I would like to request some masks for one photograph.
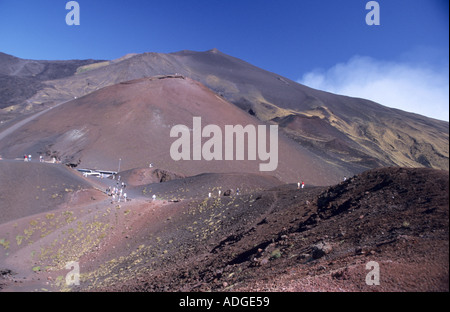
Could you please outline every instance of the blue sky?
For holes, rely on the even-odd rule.
[[[366,0],[165,0],[152,1],[78,0],[80,7],[80,26],[66,26],[66,0],[0,0],[0,51],[23,58],[34,59],[114,59],[129,53],[156,52],[174,52],[185,49],[199,51],[215,48],[260,67],[313,87],[341,94],[370,98],[384,105],[395,107],[440,119],[448,120],[449,0],[380,0],[380,26],[366,25]]]

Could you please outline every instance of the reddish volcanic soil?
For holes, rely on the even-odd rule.
[[[372,170],[333,187],[297,190],[295,186],[283,186],[248,197],[240,203],[241,222],[234,224],[221,223],[223,228],[232,227],[231,231],[223,231],[204,248],[194,247],[195,252],[188,255],[168,255],[165,261],[171,263],[156,272],[144,270],[138,277],[112,289],[123,290],[244,291],[448,291],[448,189],[448,172],[423,169],[405,169],[387,168],[379,170]],[[369,271],[365,266],[370,261],[376,261],[380,267],[380,285],[366,285],[365,278]],[[251,216],[244,212],[252,209]],[[193,264],[191,256],[197,259]]]
[[[60,205],[50,212],[36,213],[0,225],[0,287],[4,291],[18,290],[125,291],[440,291],[449,290],[448,272],[449,238],[448,231],[449,187],[448,172],[429,169],[382,168],[368,171],[333,186],[298,189],[296,184],[277,184],[276,180],[245,174],[211,174],[173,179],[167,182],[125,187],[131,201],[111,204],[111,197],[106,197],[93,188],[116,184],[115,179],[83,178],[96,194],[93,198],[81,198],[78,205]],[[65,285],[65,276],[71,270],[63,266],[70,261],[78,261],[80,268],[80,286]],[[379,264],[379,285],[366,285],[366,275],[371,271],[365,267],[370,260]],[[218,197],[218,186],[232,187],[239,183],[248,188],[241,193]],[[136,176],[124,174],[122,180],[128,183]],[[153,191],[158,195],[156,200],[150,199]]]
[[[13,161],[0,160],[0,205],[1,209],[0,218],[0,224],[6,222],[16,220],[20,218],[39,213],[49,212],[61,205],[65,204],[70,205],[76,201],[80,203],[82,197],[90,197],[94,195],[87,195],[92,187],[79,175],[65,166],[59,164],[41,163],[35,161],[31,162]]]
[[[0,291],[139,291],[192,292],[267,291],[287,292],[306,291],[386,292],[449,291],[449,223],[448,123],[384,107],[370,101],[346,97],[311,89],[212,49],[202,53],[184,51],[176,53],[131,55],[112,62],[80,61],[54,62],[21,60],[0,53],[0,80],[9,90],[0,109]],[[261,173],[259,165],[265,163],[255,145],[256,160],[249,160],[247,148],[244,160],[216,160],[174,160],[169,151],[177,138],[169,135],[175,125],[185,125],[189,130],[191,159],[193,155],[194,117],[201,117],[201,131],[207,125],[217,125],[222,133],[222,159],[226,154],[225,126],[279,125],[277,169]],[[114,177],[84,176],[74,168],[119,171]],[[108,189],[122,187],[127,199],[109,196]],[[366,284],[372,268],[380,274],[377,285]],[[72,270],[79,272],[79,283],[72,285],[66,280]],[[23,154],[33,154],[34,162],[23,162]],[[58,159],[56,163],[38,162],[40,154],[47,160]],[[256,141],[246,138],[244,148]],[[306,183],[305,189],[296,186],[301,180]],[[210,136],[200,140],[211,143]]]
[[[170,146],[179,137],[170,137],[171,128],[176,125],[185,125],[192,130],[194,117],[201,117],[201,127],[211,124],[219,126],[223,132],[222,142],[224,146],[225,125],[260,126],[260,121],[225,100],[198,82],[181,76],[162,76],[129,81],[105,88],[73,101],[60,105],[31,121],[0,141],[0,149],[4,158],[14,159],[25,154],[55,156],[64,163],[76,165],[82,168],[110,170],[117,170],[121,158],[121,171],[148,167],[151,162],[161,169],[183,176],[190,176],[209,172],[214,173],[239,172],[260,173],[259,165],[269,161],[263,161],[257,151],[256,160],[248,160],[247,152],[244,160],[237,160],[235,155],[232,160],[186,160],[174,161],[170,154]],[[309,152],[308,150],[280,135],[278,145],[278,166],[275,171],[268,171],[267,175],[273,175],[285,182],[296,182],[301,179],[312,185],[328,185],[341,180],[344,175],[349,175],[348,171],[330,164]],[[204,138],[203,143],[209,139]]]

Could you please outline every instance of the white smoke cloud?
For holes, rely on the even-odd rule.
[[[424,63],[414,65],[408,62],[401,63],[381,61],[369,57],[355,56],[346,63],[340,63],[327,70],[315,70],[304,75],[298,82],[313,88],[343,95],[368,99],[389,107],[397,108],[405,111],[412,112],[438,119],[449,121],[449,75],[448,65],[440,68],[434,68]]]

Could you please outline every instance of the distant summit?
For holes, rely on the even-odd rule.
[[[212,48],[214,49],[208,50],[208,52],[215,53],[222,53],[216,48]]]

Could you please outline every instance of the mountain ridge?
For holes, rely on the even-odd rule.
[[[8,84],[0,85],[17,104],[0,109],[0,286],[0,291],[390,291],[448,291],[448,204],[449,200],[448,143],[448,123],[388,108],[367,100],[336,95],[306,87],[214,49],[204,52],[182,51],[171,54],[153,53],[128,55],[116,60],[68,66],[59,79],[45,80],[45,66],[39,63],[28,72],[11,65],[4,76]],[[184,133],[189,133],[189,151],[193,154],[194,118],[201,118],[201,126],[214,125],[223,131],[227,125],[278,126],[278,168],[272,172],[260,172],[259,165],[265,159],[223,160],[174,160],[169,153],[172,144],[177,138],[170,134],[174,126],[184,126]],[[367,266],[374,261],[381,266],[380,285],[369,285]],[[79,267],[79,286],[66,281],[72,272],[71,264]],[[117,171],[108,177],[85,169]],[[201,134],[201,145],[212,139]],[[23,81],[16,88],[12,82],[15,78]],[[33,92],[22,94],[27,84]]]
[[[268,126],[227,101],[199,82],[182,76],[158,76],[137,79],[109,86],[51,109],[0,140],[0,148],[5,158],[11,159],[25,154],[42,155],[47,158],[54,158],[70,166],[94,169],[111,170],[117,168],[118,160],[122,158],[121,169],[147,168],[151,162],[160,168],[186,176],[209,172],[259,172],[259,165],[268,161],[259,159],[251,160],[247,157],[241,160],[236,159],[228,160],[187,160],[175,161],[169,153],[176,138],[171,138],[171,129],[177,125],[184,125],[192,130],[194,117],[201,117],[202,127],[212,124],[219,126],[223,132],[227,125],[260,126]],[[304,179],[311,184],[321,185],[335,182],[350,172],[332,165],[320,159],[300,145],[295,144],[280,134],[277,146],[270,146],[270,150],[277,148],[277,169],[266,174],[277,176],[281,181],[289,182]],[[203,136],[202,145],[207,141]]]
[[[200,82],[217,94],[246,112],[264,122],[272,122],[280,125],[280,130],[294,141],[308,148],[319,157],[355,173],[376,167],[393,165],[413,167],[428,167],[448,170],[449,153],[448,148],[448,122],[441,121],[391,108],[385,107],[372,101],[329,93],[304,86],[274,73],[259,68],[245,61],[226,54],[216,49],[203,52],[186,50],[170,53],[156,53],[152,52],[127,55],[114,61],[98,62],[78,67],[87,70],[55,80],[38,81],[40,90],[25,102],[24,108],[4,109],[0,117],[4,122],[27,112],[32,112],[34,107],[46,107],[90,93],[107,86],[130,80],[159,75],[179,74]],[[327,129],[325,134],[317,132],[321,127]]]

